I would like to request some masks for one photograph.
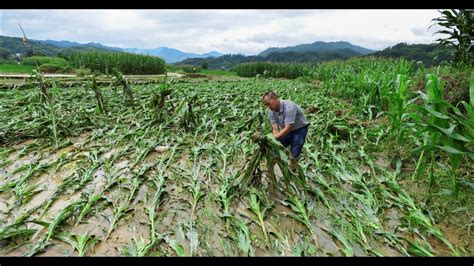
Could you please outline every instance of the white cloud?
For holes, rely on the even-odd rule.
[[[189,52],[202,53],[214,50],[224,53],[235,53],[256,54],[269,47],[282,47],[317,41],[346,41],[371,49],[382,49],[400,42],[417,43],[429,43],[438,37],[431,34],[436,31],[436,27],[428,30],[432,19],[440,15],[437,10],[2,10],[0,17],[2,23],[1,34],[8,36],[22,36],[17,23],[21,23],[30,39],[40,39],[69,40],[83,43],[94,42],[121,47],[150,48],[165,46]]]

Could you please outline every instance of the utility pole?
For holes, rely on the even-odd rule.
[[[23,34],[23,38],[22,41],[25,46],[27,50],[26,52],[26,56],[32,56],[33,54],[33,50],[31,45],[28,40],[24,31],[19,23],[18,24]]]

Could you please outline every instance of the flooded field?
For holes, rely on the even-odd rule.
[[[385,142],[386,126],[383,121],[368,123],[351,112],[355,107],[332,96],[313,83],[274,79],[273,80],[215,81],[203,83],[172,83],[167,89],[155,84],[133,86],[134,103],[129,104],[120,89],[101,88],[105,109],[99,109],[94,91],[80,87],[52,89],[50,104],[41,103],[40,89],[10,90],[0,91],[0,119],[2,124],[0,142],[0,255],[5,256],[429,256],[472,255],[472,241],[466,240],[467,228],[460,230],[445,223],[438,223],[400,183],[396,168],[392,167],[389,153],[380,150],[380,143]],[[259,146],[250,135],[259,130],[270,131],[261,96],[267,89],[273,89],[284,99],[293,100],[302,106],[311,124],[300,162],[303,176],[273,165],[278,182],[276,191],[270,191],[271,181],[265,159],[259,160],[252,171],[248,170]],[[404,167],[402,173],[414,171]],[[284,156],[275,159],[285,162]]]

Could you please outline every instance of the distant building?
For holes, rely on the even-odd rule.
[[[21,54],[20,53],[16,53],[15,55],[15,59],[17,62],[17,64],[20,64],[21,60]]]

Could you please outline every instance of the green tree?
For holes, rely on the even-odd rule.
[[[10,57],[11,53],[12,52],[8,49],[0,47],[0,59],[8,59]]]
[[[441,15],[440,17],[433,19],[438,25],[447,28],[436,32],[436,33],[447,34],[447,37],[437,39],[436,42],[441,45],[446,46],[454,47],[453,61],[453,65],[457,67],[472,67],[474,62],[474,49],[473,45],[474,37],[474,10],[470,9],[462,9],[458,10],[453,9],[449,10],[440,11]]]

